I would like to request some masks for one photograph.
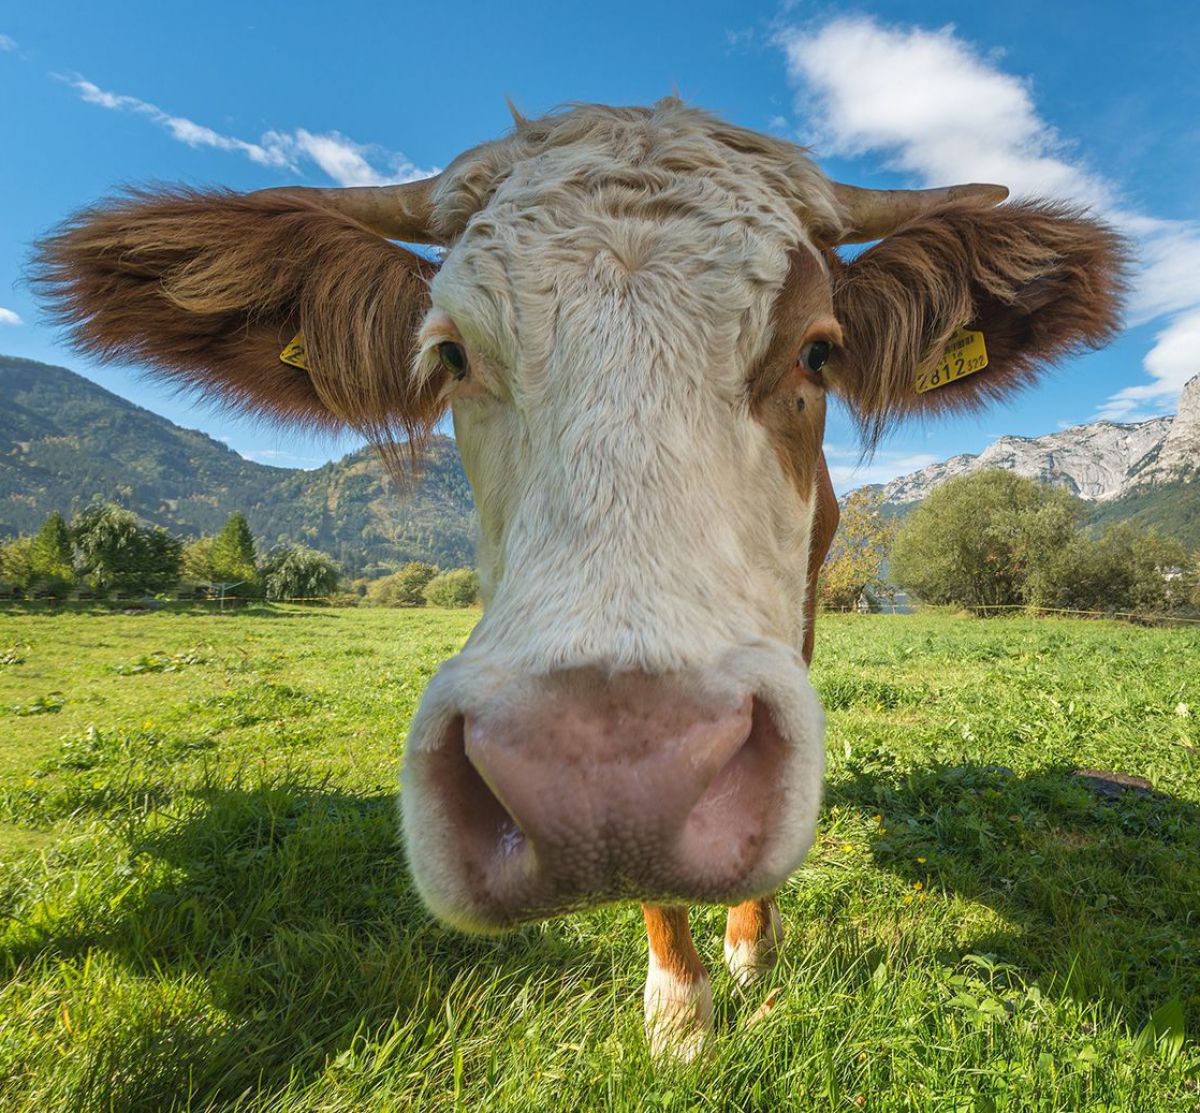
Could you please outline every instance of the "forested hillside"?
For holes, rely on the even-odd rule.
[[[249,461],[208,435],[183,428],[125,400],[65,368],[0,355],[0,537],[36,530],[51,511],[69,517],[94,500],[116,500],[148,521],[185,536],[216,532],[234,510],[243,512],[263,547],[299,541],[331,553],[351,576],[376,565],[421,560],[449,568],[473,564],[471,495],[452,439],[436,438],[428,450],[422,475],[412,490],[400,494],[372,450],[363,450],[312,471],[271,467]]]

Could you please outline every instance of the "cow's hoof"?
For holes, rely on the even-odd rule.
[[[690,1063],[702,1057],[709,1047],[713,1024],[713,1006],[710,980],[706,974],[694,980],[686,981],[667,971],[652,965],[646,984],[644,1001],[646,1035],[652,1057],[663,1062]]]
[[[759,981],[773,970],[778,960],[779,950],[783,940],[783,924],[778,910],[772,901],[770,906],[767,927],[754,938],[730,939],[727,934],[724,943],[724,950],[726,963],[737,984],[745,988]]]

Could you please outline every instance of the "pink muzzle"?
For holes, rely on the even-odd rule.
[[[476,918],[498,926],[624,897],[645,900],[729,900],[755,871],[767,848],[779,806],[788,747],[766,702],[751,694],[710,698],[681,678],[581,669],[515,684],[477,706],[447,717],[441,737],[408,754],[405,779],[435,799],[437,813],[449,836],[456,869],[469,885]]]

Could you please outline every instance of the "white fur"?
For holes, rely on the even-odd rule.
[[[756,940],[743,939],[732,945],[726,937],[724,944],[724,953],[727,966],[738,985],[744,988],[750,986],[772,970],[777,963],[779,948],[783,942],[784,932],[782,920],[777,908],[772,900],[769,909],[769,923],[766,931]]]
[[[410,748],[436,746],[448,717],[492,697],[502,699],[521,679],[579,666],[676,673],[762,695],[793,748],[784,775],[788,806],[756,871],[745,879],[744,895],[759,895],[785,880],[811,844],[823,769],[823,715],[800,656],[813,504],[793,484],[747,401],[747,377],[771,340],[771,313],[788,269],[788,251],[838,220],[829,184],[799,149],[668,101],[650,110],[587,108],[520,125],[512,136],[459,157],[440,181],[434,207],[442,229],[457,237],[431,287],[434,315],[417,370],[432,373],[435,341],[452,322],[471,357],[470,383],[452,390],[455,430],[480,517],[477,552],[486,611],[463,652],[433,680],[411,728]],[[466,928],[483,926],[456,863],[442,816],[427,787],[409,778],[402,797],[408,852],[420,892],[439,915]]]
[[[684,981],[660,966],[651,951],[644,997],[645,1030],[652,1057],[691,1062],[702,1053],[713,1028],[713,1005],[710,979],[706,973],[691,983]]]

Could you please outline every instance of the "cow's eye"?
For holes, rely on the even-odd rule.
[[[457,381],[465,378],[469,369],[469,365],[466,353],[462,345],[456,342],[447,341],[439,344],[437,349],[439,358],[442,365]]]
[[[826,364],[832,353],[833,347],[831,342],[824,340],[817,340],[809,343],[801,351],[801,363],[809,370],[813,372],[820,372]]]

